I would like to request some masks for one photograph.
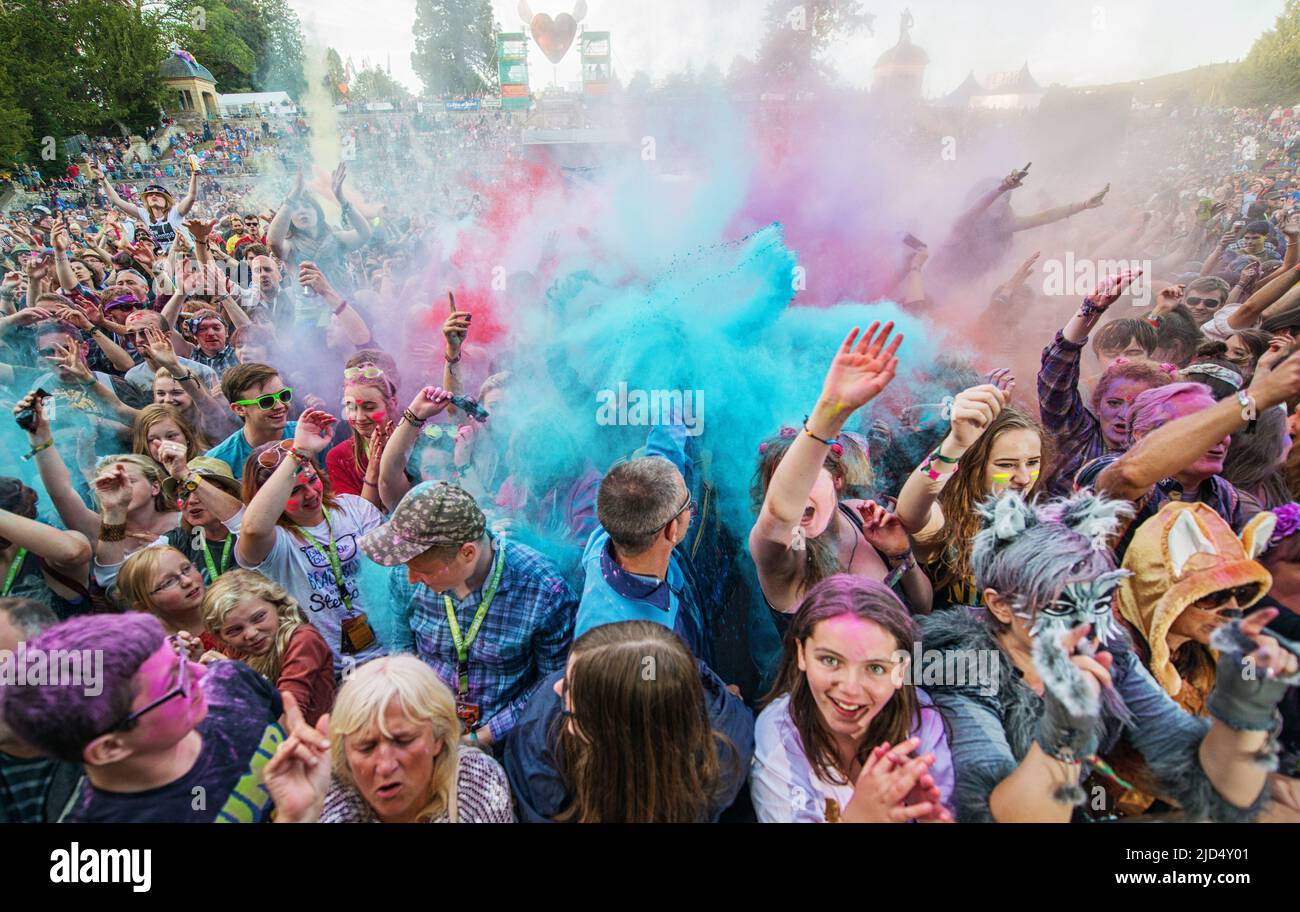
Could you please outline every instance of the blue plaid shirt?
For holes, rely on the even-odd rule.
[[[467,701],[479,706],[479,718],[497,743],[514,727],[539,681],[564,668],[572,640],[578,597],[551,562],[528,546],[494,537],[495,561],[505,560],[498,590],[468,653],[469,687]],[[397,572],[390,577],[390,596],[396,611],[407,615],[411,641],[397,643],[393,651],[414,646],[415,651],[455,693],[457,684],[457,653],[448,622],[442,595],[421,584],[410,584],[405,573]],[[483,595],[481,588],[459,601],[449,593],[462,634],[467,633]]]

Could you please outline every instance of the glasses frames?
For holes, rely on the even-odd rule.
[[[239,400],[232,403],[233,405],[250,406],[256,405],[261,409],[265,411],[272,409],[277,402],[287,404],[291,402],[293,393],[292,388],[285,388],[274,394],[268,394],[252,399]]]
[[[177,573],[167,577],[155,588],[151,590],[150,595],[154,595],[172,588],[179,584],[182,577],[189,577],[197,574],[199,570],[191,563],[187,563],[178,569]]]
[[[374,379],[379,378],[384,376],[384,371],[380,368],[371,364],[358,366],[344,368],[344,376],[345,380],[354,380],[359,378]]]
[[[120,731],[147,713],[178,697],[186,697],[190,696],[191,678],[190,662],[187,651],[178,636],[170,636],[167,641],[177,653],[178,662],[177,673],[177,685],[161,697],[141,708],[132,712],[110,728],[106,733]]]

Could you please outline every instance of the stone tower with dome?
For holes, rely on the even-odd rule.
[[[904,10],[901,16],[898,42],[882,54],[874,65],[872,94],[893,100],[921,102],[922,92],[925,70],[929,60],[925,51],[911,41],[910,30],[915,22],[909,10]]]

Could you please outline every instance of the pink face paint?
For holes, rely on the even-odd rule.
[[[298,498],[290,498],[286,503],[286,509],[292,511],[297,511],[300,506],[300,502]]]

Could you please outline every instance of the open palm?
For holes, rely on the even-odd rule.
[[[894,323],[886,323],[882,330],[877,320],[859,337],[860,330],[856,327],[849,333],[827,372],[823,387],[823,399],[841,409],[856,410],[878,395],[894,377],[898,363],[896,353],[903,339],[901,334],[889,339]]]

